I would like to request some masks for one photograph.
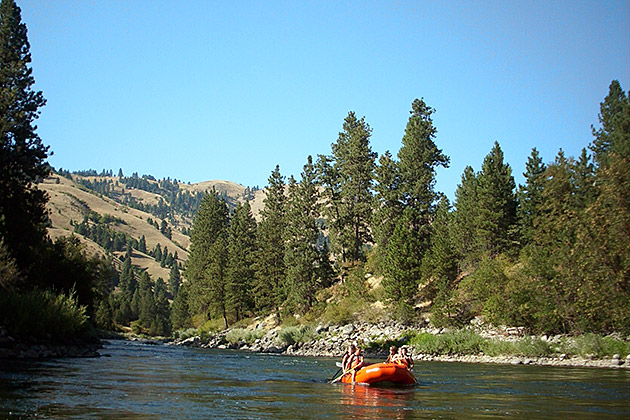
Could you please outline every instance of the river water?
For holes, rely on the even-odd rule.
[[[0,418],[176,419],[359,419],[487,418],[578,419],[611,418],[630,418],[630,370],[426,362],[418,362],[413,370],[420,384],[410,388],[380,388],[326,383],[337,370],[334,359],[284,356],[241,352],[151,345],[115,340],[99,351],[104,357],[93,359],[70,359],[0,362]]]

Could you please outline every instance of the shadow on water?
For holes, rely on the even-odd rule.
[[[97,359],[64,359],[29,362],[0,362],[0,418],[78,418],[99,419],[118,418],[137,419],[170,418],[203,419],[366,419],[381,418],[404,419],[429,418],[563,418],[579,419],[630,417],[630,370],[586,369],[446,363],[417,363],[414,372],[419,381],[418,386],[407,388],[384,388],[326,382],[337,369],[334,359],[284,356],[224,350],[210,350],[148,345],[114,340],[100,352],[108,356]]]

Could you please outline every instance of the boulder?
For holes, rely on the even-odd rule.
[[[350,324],[346,324],[348,325],[343,326],[341,330],[341,333],[345,335],[351,335],[355,330],[355,329],[354,325]]]

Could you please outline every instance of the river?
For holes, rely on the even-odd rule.
[[[516,418],[557,419],[630,418],[630,370],[426,362],[418,362],[413,370],[419,382],[417,386],[403,389],[368,387],[326,383],[336,370],[335,359],[300,357],[250,353],[239,351],[197,349],[169,346],[160,346],[114,340],[99,351],[104,357],[89,359],[61,359],[41,361],[0,361],[0,418],[175,419],[412,419],[435,418]]]

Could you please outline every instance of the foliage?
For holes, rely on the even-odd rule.
[[[279,166],[276,167],[269,177],[264,203],[264,207],[261,211],[261,220],[258,226],[257,235],[257,250],[255,267],[256,273],[256,280],[254,290],[257,311],[267,311],[272,310],[278,313],[280,307],[286,298],[286,292],[284,286],[284,279],[286,274],[285,257],[285,209],[286,203],[284,178],[281,174]]]
[[[21,21],[21,10],[13,0],[2,0],[0,7],[0,236],[19,269],[28,279],[40,275],[33,270],[39,258],[39,249],[45,242],[47,218],[45,207],[47,195],[32,185],[48,175],[50,170],[46,160],[48,156],[49,147],[44,145],[36,131],[35,123],[40,113],[39,109],[44,106],[46,102],[41,91],[32,91],[35,81],[30,67],[31,57],[26,25]]]
[[[265,331],[261,329],[255,329],[255,330],[243,328],[233,328],[226,334],[225,339],[228,343],[236,343],[245,342],[251,345],[256,340],[261,338],[265,335]]]
[[[371,233],[369,228],[372,217],[372,189],[375,165],[377,154],[371,150],[369,142],[372,130],[363,117],[359,120],[352,110],[344,120],[343,129],[339,134],[337,142],[332,145],[332,156],[320,156],[318,163],[319,181],[323,188],[325,203],[324,209],[327,219],[333,252],[341,257],[343,263],[365,259],[364,246],[372,241]]]
[[[438,355],[473,354],[478,354],[483,351],[483,345],[485,340],[477,334],[468,330],[456,330],[456,331],[442,334],[418,333],[410,337],[408,343],[416,349],[417,353]]]
[[[250,205],[248,201],[244,204],[238,204],[232,217],[229,228],[227,278],[227,288],[229,299],[229,305],[235,312],[235,316],[237,321],[254,309],[254,297],[252,293],[252,287],[255,281],[254,258],[256,250],[256,232],[257,224],[252,214]]]
[[[285,239],[285,249],[284,262],[286,269],[287,308],[297,313],[305,313],[313,306],[316,292],[323,287],[328,286],[331,272],[326,245],[320,246],[319,238],[322,234],[318,220],[320,216],[319,194],[315,180],[315,170],[311,157],[309,156],[298,184],[292,177],[289,183],[284,235]]]
[[[53,291],[36,289],[31,291],[18,293],[0,294],[0,324],[5,327],[10,335],[16,337],[31,337],[39,339],[45,339],[60,341],[85,334],[88,328],[88,318],[85,306],[79,305],[74,293],[67,294],[59,293]]]
[[[222,316],[226,329],[228,325],[227,313],[228,309],[227,270],[228,259],[227,248],[227,240],[229,220],[229,211],[225,202],[214,191],[205,196],[195,217],[191,238],[190,255],[185,275],[190,283],[189,298],[189,310],[198,313],[205,313],[210,317],[215,314]]]
[[[288,327],[281,329],[278,333],[277,341],[281,344],[285,344],[290,345],[297,343],[301,343],[309,341],[313,339],[315,334],[311,326],[302,325],[300,326],[294,326]]]

